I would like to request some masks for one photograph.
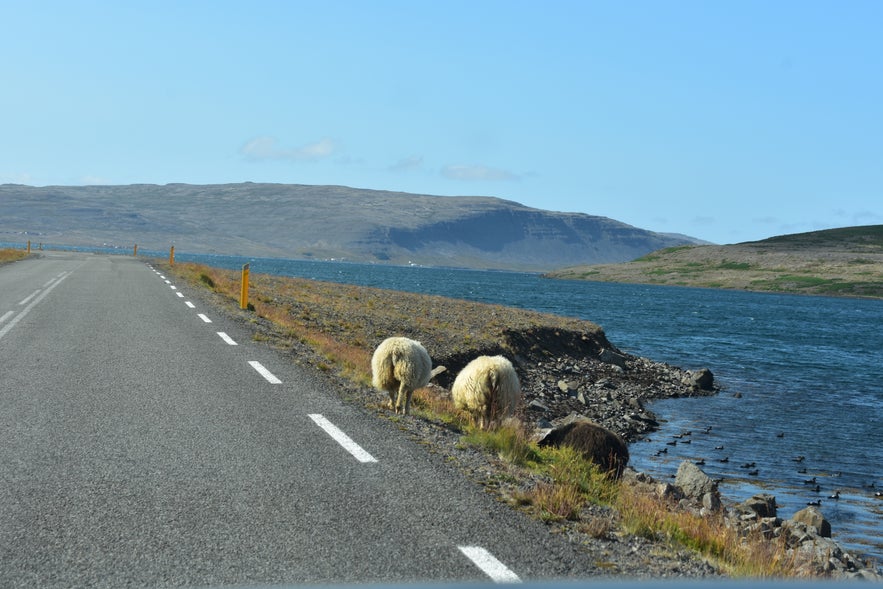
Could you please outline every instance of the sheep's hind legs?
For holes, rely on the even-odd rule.
[[[395,411],[398,415],[400,407],[403,415],[408,415],[410,410],[410,403],[412,391],[408,390],[403,382],[400,386],[398,394],[398,398],[395,404]]]

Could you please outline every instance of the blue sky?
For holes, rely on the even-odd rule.
[[[427,194],[496,196],[539,208],[602,215],[650,230],[683,233],[722,244],[823,228],[883,222],[883,1],[866,1],[532,1],[225,1],[0,2],[0,182],[35,185],[86,184],[267,182],[341,185]]]

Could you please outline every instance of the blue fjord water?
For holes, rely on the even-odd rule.
[[[883,563],[883,499],[873,495],[883,489],[883,301],[673,287],[548,280],[535,274],[271,259],[249,259],[218,256],[192,256],[193,260],[231,269],[250,261],[250,271],[432,294],[518,307],[586,319],[602,326],[611,342],[624,351],[685,368],[710,367],[722,391],[713,397],[659,401],[649,407],[665,422],[657,433],[631,446],[632,466],[662,479],[671,478],[682,460],[705,460],[704,471],[723,480],[720,487],[726,501],[740,501],[759,491],[776,495],[782,517],[788,517],[811,501],[822,500],[821,510],[832,523],[835,538],[846,547]],[[665,444],[686,431],[693,433],[676,446]],[[828,498],[839,490],[839,500]]]
[[[685,368],[710,367],[722,391],[713,397],[659,401],[649,406],[663,421],[661,429],[630,448],[632,466],[663,480],[673,476],[682,460],[705,460],[704,471],[723,480],[720,487],[726,501],[740,501],[759,491],[776,495],[780,516],[788,517],[811,501],[822,500],[821,510],[831,523],[836,541],[883,564],[883,499],[874,496],[883,489],[883,301],[771,294],[691,288],[548,280],[535,274],[204,255],[177,254],[176,259],[236,269],[249,261],[250,271],[438,295],[542,311],[589,320],[602,326],[611,342],[624,351]],[[666,444],[688,430],[693,433],[674,446]],[[141,252],[163,258],[167,253]],[[840,499],[828,498],[839,490]]]

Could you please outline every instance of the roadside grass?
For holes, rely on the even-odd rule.
[[[475,426],[464,412],[455,409],[447,391],[432,386],[417,390],[412,399],[412,414],[425,419],[441,422],[461,433],[461,444],[481,449],[529,475],[524,479],[538,481],[512,494],[511,503],[545,522],[576,521],[577,528],[598,538],[622,532],[668,542],[671,546],[687,548],[703,556],[729,574],[741,577],[793,576],[794,569],[781,544],[760,538],[744,539],[726,525],[722,516],[714,514],[701,517],[677,510],[651,492],[639,491],[608,476],[573,448],[538,447],[521,421],[509,420],[495,429],[483,430]],[[364,387],[371,387],[370,360],[373,345],[358,324],[322,316],[340,305],[365,307],[371,314],[405,314],[371,289],[296,279],[275,279],[265,284],[259,278],[253,283],[254,314],[273,325],[266,337],[282,344],[290,338],[305,342],[324,357],[320,370],[332,370]],[[223,296],[231,305],[238,304],[239,290],[238,273],[189,263],[180,263],[165,269],[194,286],[208,289]],[[422,319],[422,329],[445,334],[441,339],[461,349],[471,346],[462,341],[491,336],[477,334],[474,329],[447,318],[428,315]],[[618,514],[618,523],[582,512],[589,505],[605,506]],[[420,319],[408,316],[408,321]]]
[[[23,259],[28,256],[27,252],[24,250],[10,248],[0,249],[0,264],[14,262]]]

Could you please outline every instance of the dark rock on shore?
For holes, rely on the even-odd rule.
[[[629,460],[629,453],[625,441],[618,435],[584,418],[575,418],[564,424],[548,431],[539,441],[539,446],[567,446],[573,448],[582,453],[585,459],[595,464],[604,472],[611,473],[616,479],[620,477]]]

